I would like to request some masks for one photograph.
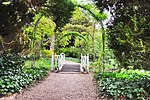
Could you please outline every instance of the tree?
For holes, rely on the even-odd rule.
[[[38,24],[36,28],[36,32],[34,31],[35,27],[35,24],[41,15],[42,14],[37,14],[34,18],[34,23],[31,25],[27,27],[24,27],[24,33],[28,36],[30,43],[27,44],[30,44],[30,48],[28,48],[26,49],[30,49],[30,51],[30,52],[33,52],[32,53],[36,51],[37,52],[36,55],[39,56],[41,48],[42,49],[44,49],[44,47],[48,47],[46,48],[50,49],[51,40],[53,35],[54,35],[54,31],[55,25],[53,21],[49,18],[43,16],[38,23]],[[32,41],[36,42],[34,43],[36,44],[32,44]],[[44,43],[48,43],[49,44],[44,44]],[[33,46],[31,45],[35,45],[35,47]],[[32,51],[31,50],[32,49],[35,49]]]
[[[132,66],[135,68],[144,68],[148,69],[149,67],[150,62],[149,61],[149,50],[150,44],[149,46],[150,39],[149,32],[148,32],[150,25],[150,18],[148,17],[150,14],[149,4],[149,0],[141,0],[135,1],[123,0],[121,1],[117,0],[113,0],[105,1],[107,0],[102,0],[100,1],[96,0],[94,1],[98,1],[97,4],[98,8],[102,10],[106,9],[110,11],[112,15],[113,18],[108,25],[109,42],[109,46],[112,50],[113,49],[116,59],[117,58],[121,65],[120,66],[127,68],[128,66]]]
[[[0,37],[0,51],[5,52],[11,50],[14,52],[20,52],[24,49],[20,46],[22,45],[18,42],[22,42],[24,41],[19,41],[19,36],[22,36],[21,38],[23,38],[22,32],[22,30],[21,30],[24,25],[27,25],[34,20],[31,19],[35,16],[34,15],[33,11],[34,12],[31,8],[36,6],[37,9],[39,5],[39,2],[33,5],[31,2],[27,2],[23,0],[16,0],[18,1],[12,0],[1,0],[0,5]],[[28,3],[32,4],[32,7],[28,5],[30,4]],[[42,6],[42,2],[40,2],[41,4]]]
[[[102,60],[103,72],[105,69],[105,33],[103,21],[106,19],[107,19],[107,15],[102,11],[101,12],[98,8],[97,10],[97,6],[96,8],[95,5],[88,4],[84,5],[85,4],[81,5],[78,4],[76,5],[84,9],[85,10],[87,10],[96,21],[98,21],[101,26],[102,30],[102,53],[103,51],[102,56]]]
[[[58,48],[57,46],[59,43],[57,41],[58,38],[57,37],[59,33],[58,31],[67,23],[68,23],[70,18],[71,18],[72,14],[72,13],[74,10],[74,5],[72,1],[70,0],[48,0],[44,7],[43,14],[47,16],[51,16],[53,21],[54,23],[55,21],[56,26],[54,31],[55,33],[55,34],[53,38],[53,48],[55,51],[56,52]],[[55,49],[54,47],[55,45]]]
[[[70,36],[68,42],[69,42],[67,46],[66,44],[66,47],[73,48],[73,47],[78,48],[78,51],[76,48],[76,52],[75,50],[74,53],[79,52],[81,52],[77,54],[76,55],[76,56],[80,56],[81,53],[83,54],[85,54],[90,53],[91,55],[95,53],[93,53],[89,52],[91,47],[91,45],[89,45],[90,40],[92,36],[91,34],[92,32],[92,22],[91,18],[87,12],[82,9],[78,7],[76,7],[72,17],[69,24],[66,25],[62,30],[62,31],[66,33],[71,32],[71,33],[73,32],[77,34],[70,34],[73,36]],[[85,37],[87,39],[84,39]],[[83,36],[84,38],[82,38]]]

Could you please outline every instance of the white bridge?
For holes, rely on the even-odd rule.
[[[52,71],[67,72],[89,72],[89,55],[83,55],[85,56],[81,55],[81,60],[80,61],[82,62],[78,63],[73,63],[69,62],[71,63],[67,62],[66,64],[65,58],[65,54],[63,53],[59,54],[61,55],[56,55],[52,54],[52,60],[51,65],[52,63],[52,70],[51,68]]]

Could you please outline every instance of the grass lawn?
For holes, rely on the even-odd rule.
[[[51,58],[40,58],[38,61],[37,59],[34,63],[36,68],[37,67],[43,67],[47,69],[50,69],[51,67]],[[25,62],[25,67],[27,68],[31,67],[31,65],[32,61],[30,60],[29,62],[29,60]]]

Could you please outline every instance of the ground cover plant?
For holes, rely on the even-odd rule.
[[[107,95],[117,100],[117,99],[122,98],[120,99],[139,100],[149,100],[150,98],[150,71],[138,70],[127,70],[123,69],[123,70],[116,72],[109,72],[99,73],[95,74],[95,78],[98,82],[98,90],[100,95]]]
[[[26,57],[21,57],[20,55],[16,54],[2,54],[0,58],[0,95],[4,95],[8,93],[13,93],[18,91],[26,87],[32,83],[36,81],[41,79],[48,74],[48,70],[50,69],[50,65],[48,63],[49,59],[42,59],[39,61],[37,61],[35,62],[36,66],[29,66],[29,61],[26,61]],[[24,65],[25,63],[25,67]]]

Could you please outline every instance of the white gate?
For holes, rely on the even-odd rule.
[[[80,71],[83,72],[89,72],[89,55],[84,55],[83,57],[81,53],[81,58]]]
[[[65,54],[63,53],[59,54],[61,55],[57,55],[56,54],[56,59],[54,54],[52,54],[52,61],[52,63],[51,61],[52,66],[51,70],[54,71],[56,69],[60,71],[62,68],[64,64],[65,58]]]

